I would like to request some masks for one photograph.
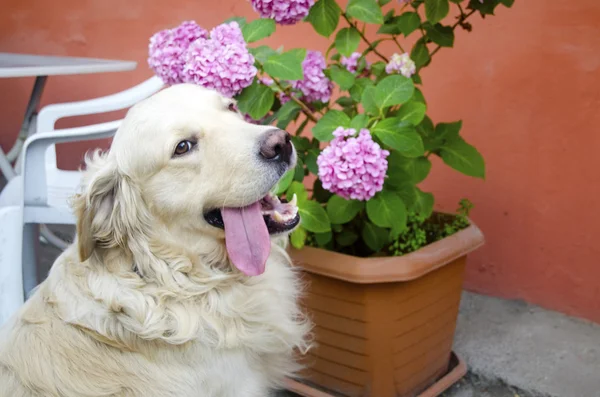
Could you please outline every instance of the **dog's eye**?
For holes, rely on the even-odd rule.
[[[228,108],[229,111],[236,112],[237,114],[237,110],[238,111],[236,106],[235,103],[229,103]]]
[[[174,156],[179,156],[184,154],[188,152],[194,147],[195,143],[188,140],[184,140],[180,142],[179,142],[176,147],[174,151]]]

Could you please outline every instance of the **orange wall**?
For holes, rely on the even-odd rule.
[[[467,289],[510,298],[519,298],[551,308],[600,322],[600,244],[594,242],[600,235],[600,212],[594,206],[596,197],[600,196],[600,135],[597,130],[600,122],[600,3],[596,0],[517,0],[512,10],[500,8],[496,17],[474,21],[474,33],[458,32],[455,50],[445,50],[436,55],[435,63],[423,75],[431,114],[437,121],[463,119],[465,137],[480,149],[487,161],[487,180],[483,182],[464,177],[436,163],[425,188],[435,192],[440,208],[452,209],[461,197],[468,197],[477,205],[473,217],[487,235],[487,245],[473,256],[468,266]],[[194,19],[208,28],[233,15],[254,15],[246,0],[203,1],[199,0],[158,1],[70,0],[41,1],[3,0],[0,16],[0,51],[131,59],[139,62],[138,71],[124,73],[50,78],[43,103],[82,99],[110,93],[142,81],[151,75],[145,63],[148,36],[159,29],[174,25],[185,19]],[[0,143],[5,148],[14,139],[33,79],[0,80],[0,117],[2,124]],[[269,40],[272,45],[284,44],[288,47],[308,46],[314,49],[326,49],[327,42],[313,33],[308,25],[282,28]],[[80,152],[71,148],[64,158],[69,166],[79,165]]]

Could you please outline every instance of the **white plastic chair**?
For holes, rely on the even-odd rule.
[[[37,133],[28,138],[21,155],[21,174],[11,179],[0,194],[0,325],[7,320],[10,315],[19,308],[31,291],[39,282],[37,263],[38,225],[51,224],[75,224],[75,219],[69,206],[69,199],[77,192],[81,179],[81,173],[77,171],[66,171],[57,169],[55,145],[61,143],[101,139],[112,136],[120,124],[121,120],[73,128],[55,130],[55,121],[67,117],[103,113],[127,108],[159,91],[164,86],[160,79],[153,77],[140,85],[113,95],[85,101],[51,105],[42,109],[38,116]],[[46,229],[44,235],[57,245],[57,238]]]

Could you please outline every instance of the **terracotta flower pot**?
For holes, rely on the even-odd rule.
[[[307,367],[303,375],[303,381],[336,395],[355,397],[402,397],[415,396],[427,389],[448,372],[452,345],[462,288],[466,255],[484,243],[483,234],[472,224],[468,228],[405,256],[393,257],[360,258],[310,247],[299,250],[291,250],[292,259],[303,268],[307,286],[304,304],[315,325],[314,332],[316,345],[305,358]]]

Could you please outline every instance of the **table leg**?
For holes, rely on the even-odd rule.
[[[7,181],[11,180],[16,174],[11,164],[1,147],[0,149],[0,172],[3,174]]]
[[[15,172],[10,164],[18,158],[24,143],[35,127],[34,122],[35,116],[36,118],[41,97],[47,80],[47,76],[37,76],[26,109],[22,125],[17,140],[11,149],[6,154],[0,147],[0,170],[7,180],[11,179],[15,176]],[[8,168],[12,170],[11,172]]]
[[[41,278],[39,274],[38,263],[39,239],[39,225],[25,223],[23,230],[22,262],[24,297],[26,301],[30,297],[31,292],[39,283]]]

